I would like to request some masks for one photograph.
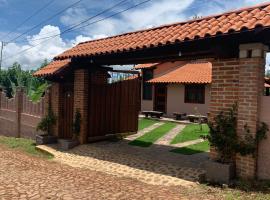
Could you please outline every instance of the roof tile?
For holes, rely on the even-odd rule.
[[[174,70],[159,77],[150,80],[149,83],[166,83],[195,84],[208,84],[212,82],[212,64],[209,62],[195,62],[193,63],[189,63],[185,64]]]
[[[233,32],[239,32],[245,29],[251,30],[258,26],[270,27],[270,3],[266,4],[262,4],[254,7],[245,8],[240,10],[228,12],[223,14],[185,22],[167,25],[145,30],[138,31],[101,39],[80,43],[80,44],[56,57],[56,59],[62,59],[80,56],[93,56],[101,54],[107,54],[115,52],[121,52],[136,49],[142,49],[150,46],[152,47],[178,41],[192,40],[211,36],[213,37],[219,34],[227,34]]]
[[[66,59],[64,60],[54,61],[49,64],[46,66],[42,68],[36,72],[35,71],[34,76],[47,76],[51,75],[56,74],[64,69],[69,66],[70,60],[71,59]]]
[[[248,30],[252,30],[258,26],[262,26],[266,28],[270,28],[270,3],[268,3],[225,13],[218,15],[205,17],[205,18],[178,23],[166,25],[150,29],[142,30],[106,38],[81,43],[73,48],[66,51],[55,58],[55,60],[61,60],[84,56],[94,56],[102,54],[107,54],[119,52],[130,51],[136,49],[141,49],[178,42],[184,42],[188,40],[193,40],[208,37],[214,37],[218,35],[227,34]],[[65,67],[65,61],[61,62],[54,62],[34,74],[39,75],[45,75],[52,74],[60,70],[60,66]]]

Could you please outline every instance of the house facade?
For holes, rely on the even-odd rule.
[[[212,63],[203,61],[189,62],[177,61],[175,62],[156,63],[146,64],[142,64],[135,67],[135,69],[140,69],[142,72],[141,95],[141,111],[145,111],[154,110],[163,112],[165,116],[172,117],[174,112],[181,113],[207,115],[209,109],[212,74]]]
[[[106,114],[96,119],[94,113],[104,113],[106,109],[101,112],[95,110],[98,104],[99,109],[103,109],[105,104],[99,104],[106,93],[99,93],[99,97],[96,103],[88,104],[95,101],[88,97],[95,97],[89,94],[89,84],[95,89],[94,80],[101,75],[93,73],[98,71],[103,72],[108,69],[103,66],[150,63],[160,63],[177,60],[186,63],[202,59],[212,63],[212,76],[210,101],[209,105],[210,121],[222,111],[230,109],[233,105],[238,104],[237,115],[237,134],[239,141],[245,137],[245,128],[247,124],[251,135],[255,138],[261,122],[265,122],[270,125],[269,109],[270,98],[264,95],[264,81],[266,57],[266,53],[269,52],[270,42],[270,2],[260,5],[193,20],[132,32],[106,38],[81,43],[54,58],[55,65],[48,65],[35,75],[55,77],[47,79],[55,81],[53,96],[53,109],[62,112],[59,116],[63,117],[62,106],[63,97],[69,98],[74,91],[74,103],[69,103],[74,105],[74,111],[80,109],[82,116],[82,127],[81,131],[82,141],[86,141],[84,137],[90,136],[89,125],[99,124],[99,128],[110,123],[110,128],[120,124],[130,125],[126,120],[129,107],[136,110],[136,105],[128,95],[128,91],[135,91],[131,83],[128,90],[122,90],[120,94],[127,94],[130,103],[124,100],[117,105],[122,114],[116,116],[124,116],[115,122],[106,120],[115,118]],[[268,132],[268,138],[256,146],[258,150],[255,156],[249,155],[245,156],[238,154],[233,157],[236,168],[237,176],[243,178],[249,178],[270,179],[270,138]],[[217,158],[218,154],[215,149],[211,149],[210,154],[211,158]],[[60,121],[55,130],[56,135],[63,127]],[[62,90],[63,86],[74,88],[69,93],[67,89]],[[117,101],[111,101],[107,108],[116,108],[112,105]],[[131,122],[137,122],[136,115],[135,111]],[[70,60],[67,65],[58,64]],[[64,79],[70,80],[65,83]]]

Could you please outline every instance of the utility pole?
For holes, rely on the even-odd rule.
[[[2,64],[2,59],[3,53],[4,43],[5,42],[1,41],[1,45],[0,54],[0,70],[1,72]]]

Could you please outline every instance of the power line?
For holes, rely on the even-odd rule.
[[[56,0],[52,0],[46,4],[39,9],[31,15],[28,17],[22,22],[9,32],[2,37],[4,38],[9,35],[13,33],[19,28],[26,23],[32,18],[38,14],[45,9],[55,1]]]
[[[110,18],[120,14],[127,11],[135,8],[148,2],[153,1],[151,0],[146,0],[142,2],[141,2],[130,7],[128,7],[128,8],[116,13],[104,18],[99,20],[97,20],[93,22],[80,27],[77,27],[77,28],[73,30],[69,30],[68,32],[65,32],[52,36],[46,40],[41,42],[41,43],[38,44],[28,48],[22,51],[15,55],[15,56],[3,59],[4,60],[6,60],[16,57],[21,54],[25,52],[30,50],[31,49],[43,44],[48,41],[56,37],[67,33],[78,29],[83,28],[88,26]]]
[[[119,2],[111,7],[106,9],[99,13],[84,20],[76,24],[74,24],[62,32],[63,33],[53,35],[45,37],[34,39],[30,39],[30,41],[37,41],[50,38],[55,36],[59,36],[61,34],[61,35],[65,33],[66,32],[68,32],[73,29],[93,19],[117,7],[125,2],[130,1],[128,0],[123,0]],[[50,33],[56,32],[54,31]]]
[[[9,43],[14,41],[21,37],[27,33],[35,29],[41,25],[54,18],[64,12],[70,8],[71,8],[78,4],[82,1],[84,0],[80,0],[72,4],[61,10],[52,16],[43,21],[31,28],[24,32],[18,36],[14,38],[7,42]]]

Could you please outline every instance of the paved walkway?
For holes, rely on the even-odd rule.
[[[173,149],[176,148],[186,147],[187,146],[197,144],[202,142],[206,140],[203,139],[196,139],[198,140],[193,140],[181,143],[175,144],[171,144],[171,145]]]
[[[75,167],[94,170],[122,177],[126,177],[133,178],[148,184],[170,186],[190,186],[195,184],[195,181],[198,181],[200,176],[204,174],[203,163],[208,159],[207,154],[200,154],[188,156],[172,153],[160,148],[150,147],[152,148],[144,148],[128,145],[128,141],[113,142],[105,141],[102,142],[84,145],[79,146],[67,152],[58,151],[56,146],[40,146],[38,147],[53,154],[56,161]]]
[[[0,146],[0,200],[43,200],[47,199],[60,200],[78,200],[82,199],[103,200],[113,200],[154,199],[163,200],[168,199],[172,200],[181,199],[189,199],[195,197],[190,195],[189,189],[181,186],[175,187],[157,186],[149,185],[133,179],[117,177],[115,176],[87,169],[80,169],[60,164],[56,162],[44,160],[34,157]]]
[[[139,137],[159,127],[165,123],[162,122],[158,122],[148,127],[143,129],[144,130],[138,131],[138,133],[128,136],[124,139],[132,141],[133,140],[134,140]]]
[[[181,125],[178,125],[167,133],[166,135],[165,133],[165,136],[161,138],[157,141],[156,140],[155,144],[160,145],[170,145],[170,143],[174,138],[177,135],[185,128],[185,125],[179,124]]]

